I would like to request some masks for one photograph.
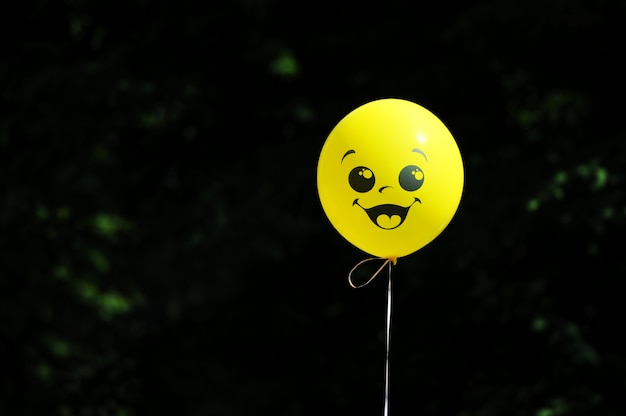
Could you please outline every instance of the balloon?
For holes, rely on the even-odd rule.
[[[320,153],[317,169],[317,187],[322,208],[333,226],[344,238],[363,251],[377,257],[394,259],[411,254],[426,245],[439,235],[449,223],[457,210],[463,190],[464,172],[460,151],[450,131],[432,112],[417,104],[403,99],[387,98],[369,102],[350,112],[336,125],[327,138]]]

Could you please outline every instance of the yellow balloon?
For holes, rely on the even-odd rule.
[[[458,146],[449,130],[432,112],[417,104],[406,100],[387,98],[366,103],[346,115],[333,129],[323,145],[317,167],[317,188],[322,207],[331,223],[342,236],[358,248],[374,256],[393,259],[413,253],[426,245],[439,235],[452,219],[460,202],[464,181],[463,163]]]

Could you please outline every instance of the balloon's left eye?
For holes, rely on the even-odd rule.
[[[421,168],[415,165],[408,165],[402,169],[399,175],[399,180],[400,186],[404,189],[408,191],[415,191],[420,188],[423,184],[424,180],[424,173]]]
[[[368,168],[364,166],[358,166],[351,170],[349,174],[348,179],[350,185],[356,192],[362,193],[367,192],[372,189],[375,183],[375,177],[373,172]]]

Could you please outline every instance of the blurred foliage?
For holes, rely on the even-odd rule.
[[[420,4],[403,0],[358,3],[255,0],[161,3],[143,1],[38,0],[14,4],[13,11],[1,14],[0,97],[0,409],[1,415],[248,415],[379,414],[382,404],[385,293],[383,280],[355,292],[346,285],[347,271],[365,256],[336,235],[320,208],[315,187],[315,164],[326,134],[345,113],[368,100],[393,95],[419,102],[441,117],[458,140],[466,165],[467,185],[459,212],[446,231],[425,249],[400,261],[394,271],[394,317],[391,358],[391,414],[479,416],[621,415],[625,413],[626,345],[619,333],[625,319],[622,303],[626,270],[622,244],[626,214],[626,130],[621,122],[624,64],[619,52],[625,3],[607,1],[482,1],[464,5]]]

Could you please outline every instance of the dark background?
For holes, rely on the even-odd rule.
[[[496,0],[459,4],[394,0],[357,2],[260,0],[152,2],[148,1],[18,1],[0,13],[0,415],[17,415],[380,415],[383,395],[385,278],[355,291],[345,281],[350,268],[367,256],[337,234],[319,207],[315,179],[317,159],[326,136],[343,115],[364,102],[383,97],[399,97],[418,102],[440,116],[456,138],[465,161],[466,184],[460,208],[448,228],[427,247],[399,261],[394,277],[390,415],[517,416],[626,415],[626,342],[624,338],[626,134],[624,123],[623,1]]]

